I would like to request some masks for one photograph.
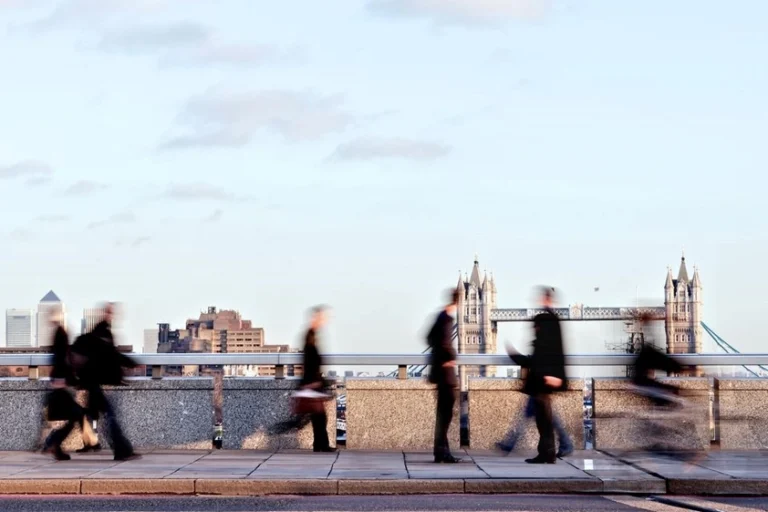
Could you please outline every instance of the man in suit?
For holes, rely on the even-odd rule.
[[[322,393],[325,383],[321,371],[322,357],[318,348],[318,332],[326,325],[326,306],[315,306],[311,312],[310,326],[305,335],[304,354],[304,373],[300,385],[302,389],[311,390]],[[317,411],[310,414],[313,431],[313,452],[336,452],[335,448],[331,447],[327,431],[327,417],[324,407],[318,407]]]
[[[116,461],[124,461],[139,458],[130,442],[125,436],[119,423],[115,409],[102,389],[102,385],[123,385],[123,368],[136,366],[129,358],[117,351],[112,330],[114,307],[111,303],[106,305],[103,319],[94,328],[92,332],[78,338],[72,349],[83,362],[78,374],[82,387],[88,391],[88,401],[87,412],[94,420],[103,415]],[[96,446],[85,446],[82,451],[96,450]]]
[[[554,297],[554,289],[550,287],[543,287],[541,293],[541,304],[544,311],[534,317],[535,339],[533,343],[533,355],[509,354],[515,363],[529,369],[524,386],[524,392],[532,397],[537,429],[539,434],[538,455],[525,461],[532,464],[552,464],[556,463],[555,435],[551,402],[551,393],[565,388],[565,362],[561,330],[559,320],[552,308]]]
[[[448,303],[438,315],[427,337],[428,344],[431,348],[430,368],[430,382],[437,385],[437,406],[434,448],[434,457],[435,463],[456,463],[461,460],[451,455],[448,439],[448,431],[453,415],[453,410],[456,400],[456,390],[458,383],[456,372],[456,352],[453,347],[452,340],[459,293],[458,289],[450,290],[450,298]]]

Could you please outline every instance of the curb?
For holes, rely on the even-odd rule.
[[[732,478],[712,479],[624,480],[576,479],[411,479],[389,480],[259,479],[30,479],[0,479],[0,495],[203,495],[236,496],[293,495],[419,495],[442,494],[597,494],[601,493],[675,495],[739,495],[768,496],[768,479],[738,479]]]

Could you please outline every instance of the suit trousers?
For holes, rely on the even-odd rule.
[[[539,457],[545,458],[554,461],[556,457],[555,436],[551,403],[551,396],[546,393],[540,393],[534,396],[534,411],[536,424],[539,436],[538,451]]]
[[[451,455],[448,439],[448,432],[453,416],[453,411],[456,399],[456,391],[453,386],[444,384],[438,384],[437,391],[437,404],[434,447],[434,457],[441,458]]]

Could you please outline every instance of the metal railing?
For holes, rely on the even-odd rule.
[[[154,378],[162,377],[162,366],[251,365],[276,366],[276,378],[284,378],[284,367],[290,365],[301,365],[303,361],[303,353],[279,353],[273,354],[253,353],[227,354],[190,353],[186,354],[128,354],[137,364],[152,367]],[[406,378],[408,365],[429,365],[429,354],[328,354],[323,356],[324,365],[347,366],[398,366],[398,378]],[[768,354],[678,354],[674,356],[680,364],[687,366],[749,366],[768,365]],[[636,356],[629,354],[580,354],[566,356],[565,365],[570,366],[624,366],[633,364]],[[30,379],[37,378],[37,371],[31,370],[43,366],[51,366],[53,357],[49,354],[0,354],[0,366],[25,366],[30,368]],[[458,355],[457,365],[516,366],[507,355]]]

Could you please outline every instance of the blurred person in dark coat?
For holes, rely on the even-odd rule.
[[[77,372],[81,386],[88,394],[87,414],[93,419],[98,419],[99,415],[103,415],[107,432],[114,454],[114,460],[130,460],[138,457],[129,441],[124,435],[113,407],[102,388],[103,385],[124,385],[123,368],[135,368],[135,363],[125,355],[118,352],[112,331],[112,322],[114,314],[114,304],[106,304],[104,317],[91,332],[81,336],[76,340],[72,349],[78,361]],[[89,451],[88,446],[82,451]]]
[[[516,364],[528,369],[523,391],[532,398],[537,429],[539,434],[538,455],[525,461],[532,464],[552,464],[556,463],[555,435],[551,402],[551,393],[564,389],[566,385],[565,376],[565,361],[561,328],[559,320],[552,308],[554,297],[554,288],[544,286],[541,291],[541,304],[544,310],[533,319],[535,335],[532,355],[526,356],[512,352],[510,356]]]
[[[327,323],[327,307],[321,305],[313,308],[311,312],[310,325],[304,337],[304,360],[303,365],[304,373],[300,382],[301,392],[305,393],[317,394],[318,398],[314,399],[312,410],[309,414],[313,430],[313,451],[318,452],[333,452],[337,450],[331,447],[327,431],[327,417],[321,396],[326,385],[321,372],[323,361],[318,346],[319,332]]]
[[[51,313],[49,320],[55,327],[52,347],[53,365],[50,376],[52,389],[47,396],[46,401],[48,421],[65,421],[64,425],[58,429],[51,431],[44,443],[43,451],[52,454],[59,461],[70,460],[70,456],[63,451],[62,444],[79,422],[85,432],[85,412],[75,401],[71,389],[76,383],[75,375],[70,360],[70,349],[69,338],[63,323],[63,315],[57,311]]]
[[[434,323],[427,336],[427,342],[431,348],[430,363],[430,382],[437,385],[437,400],[434,447],[433,451],[435,463],[456,463],[461,460],[451,455],[448,439],[448,432],[453,416],[453,411],[456,400],[456,390],[458,386],[458,381],[456,371],[456,351],[453,346],[452,340],[459,295],[459,289],[454,289],[449,292],[448,303],[437,316]]]

